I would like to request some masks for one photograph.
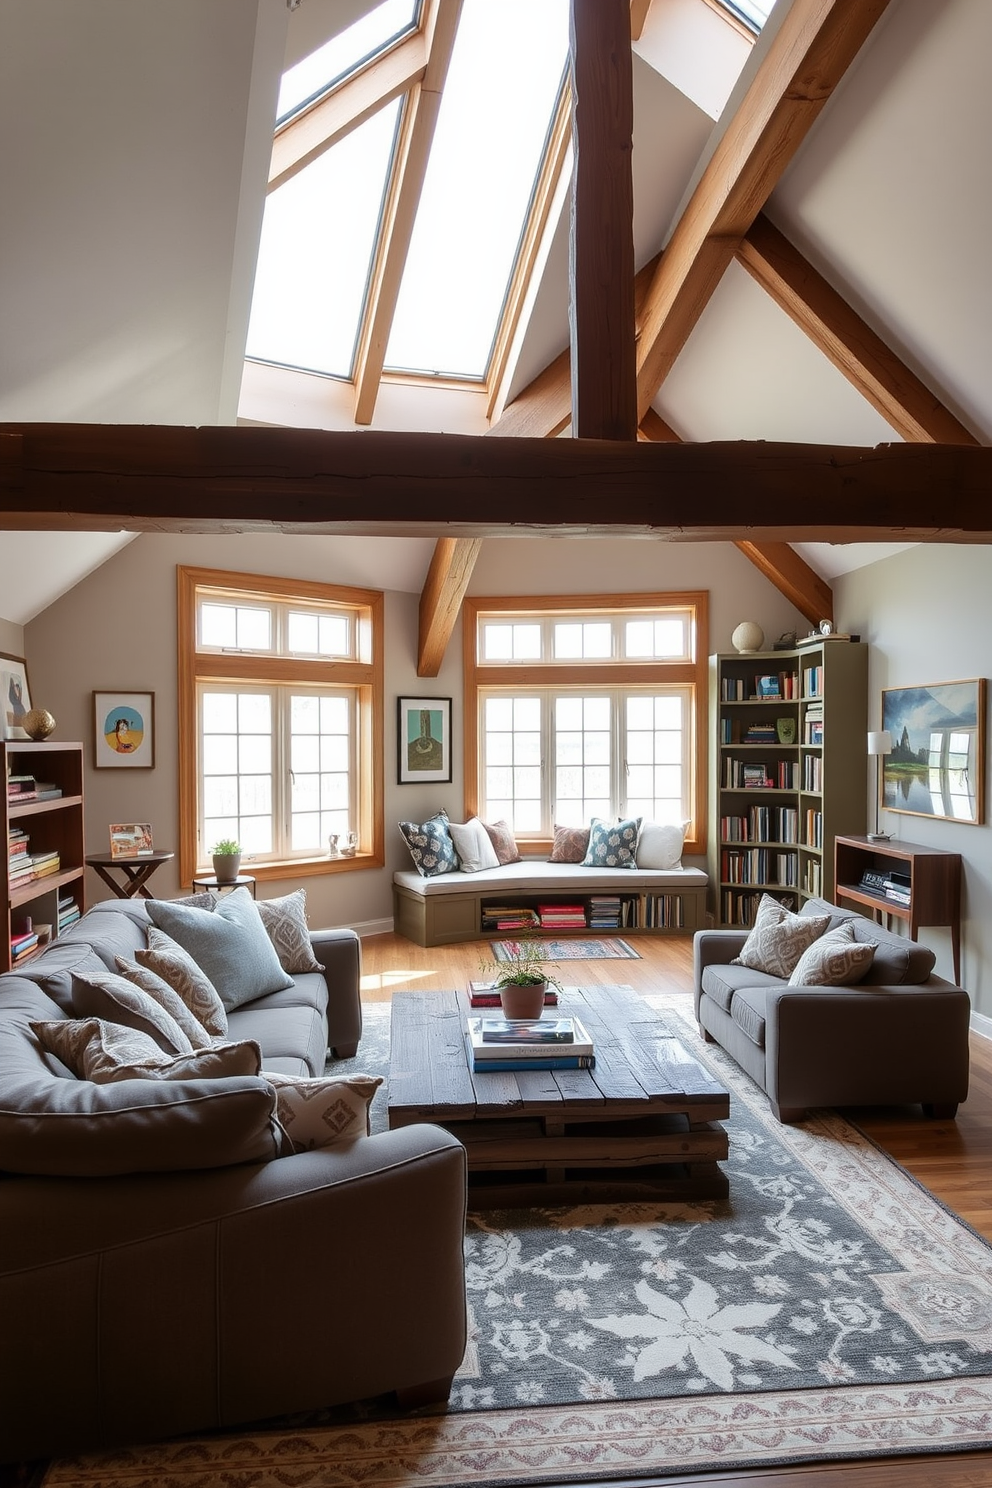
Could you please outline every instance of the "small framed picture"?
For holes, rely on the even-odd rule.
[[[116,860],[132,859],[150,855],[154,852],[151,824],[110,824],[110,845],[111,857]]]
[[[23,727],[23,719],[32,708],[24,659],[0,652],[0,703],[2,707],[3,739],[8,741],[15,740],[27,740],[29,736]]]
[[[452,781],[451,698],[428,697],[424,698],[400,697],[398,701],[398,783],[443,783]]]
[[[122,691],[93,691],[94,728],[94,764],[96,768],[154,768],[154,692]]]

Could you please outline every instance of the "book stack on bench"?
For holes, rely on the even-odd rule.
[[[582,903],[564,904],[543,903],[538,905],[541,929],[586,929],[586,914],[585,907]]]
[[[469,1018],[467,1029],[470,1064],[474,1072],[537,1071],[555,1071],[591,1068],[596,1063],[593,1042],[579,1019],[572,1017],[545,1016],[536,1021],[510,1021],[503,1017],[483,1017]]]

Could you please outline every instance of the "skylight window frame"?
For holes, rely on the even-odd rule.
[[[277,118],[274,131],[275,138],[291,125],[336,94],[373,66],[382,62],[413,36],[423,31],[424,23],[425,0],[416,0],[414,17],[409,25],[382,44],[356,61],[344,72],[335,77],[296,106],[288,113]]]

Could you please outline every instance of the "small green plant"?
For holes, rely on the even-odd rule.
[[[242,850],[240,845],[236,840],[224,838],[218,841],[211,849],[211,855],[216,856],[220,856],[239,855]]]
[[[493,980],[497,988],[506,985],[530,986],[546,982],[562,992],[557,964],[542,959],[542,948],[539,942],[533,941],[508,942],[513,948],[509,959],[504,961],[486,959],[480,960],[480,969],[484,975]]]

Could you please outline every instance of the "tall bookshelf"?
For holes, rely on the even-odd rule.
[[[4,829],[7,846],[0,868],[3,902],[6,907],[6,932],[0,941],[0,971],[10,970],[12,959],[11,938],[23,933],[29,920],[33,926],[49,925],[53,939],[67,914],[70,900],[80,913],[84,910],[83,744],[79,743],[29,742],[8,741],[1,744],[4,776]],[[30,857],[57,857],[57,868],[40,877],[14,878],[11,872],[13,843],[25,839]],[[27,777],[54,787],[62,794],[18,801],[7,789],[11,777]],[[28,949],[16,965],[25,964],[41,949],[40,945]]]
[[[710,712],[715,736],[711,753],[709,867],[714,924],[725,928],[751,925],[761,895],[768,892],[794,911],[809,897],[834,897],[834,837],[865,831],[867,784],[867,645],[835,638],[785,651],[720,654],[710,657]]]

